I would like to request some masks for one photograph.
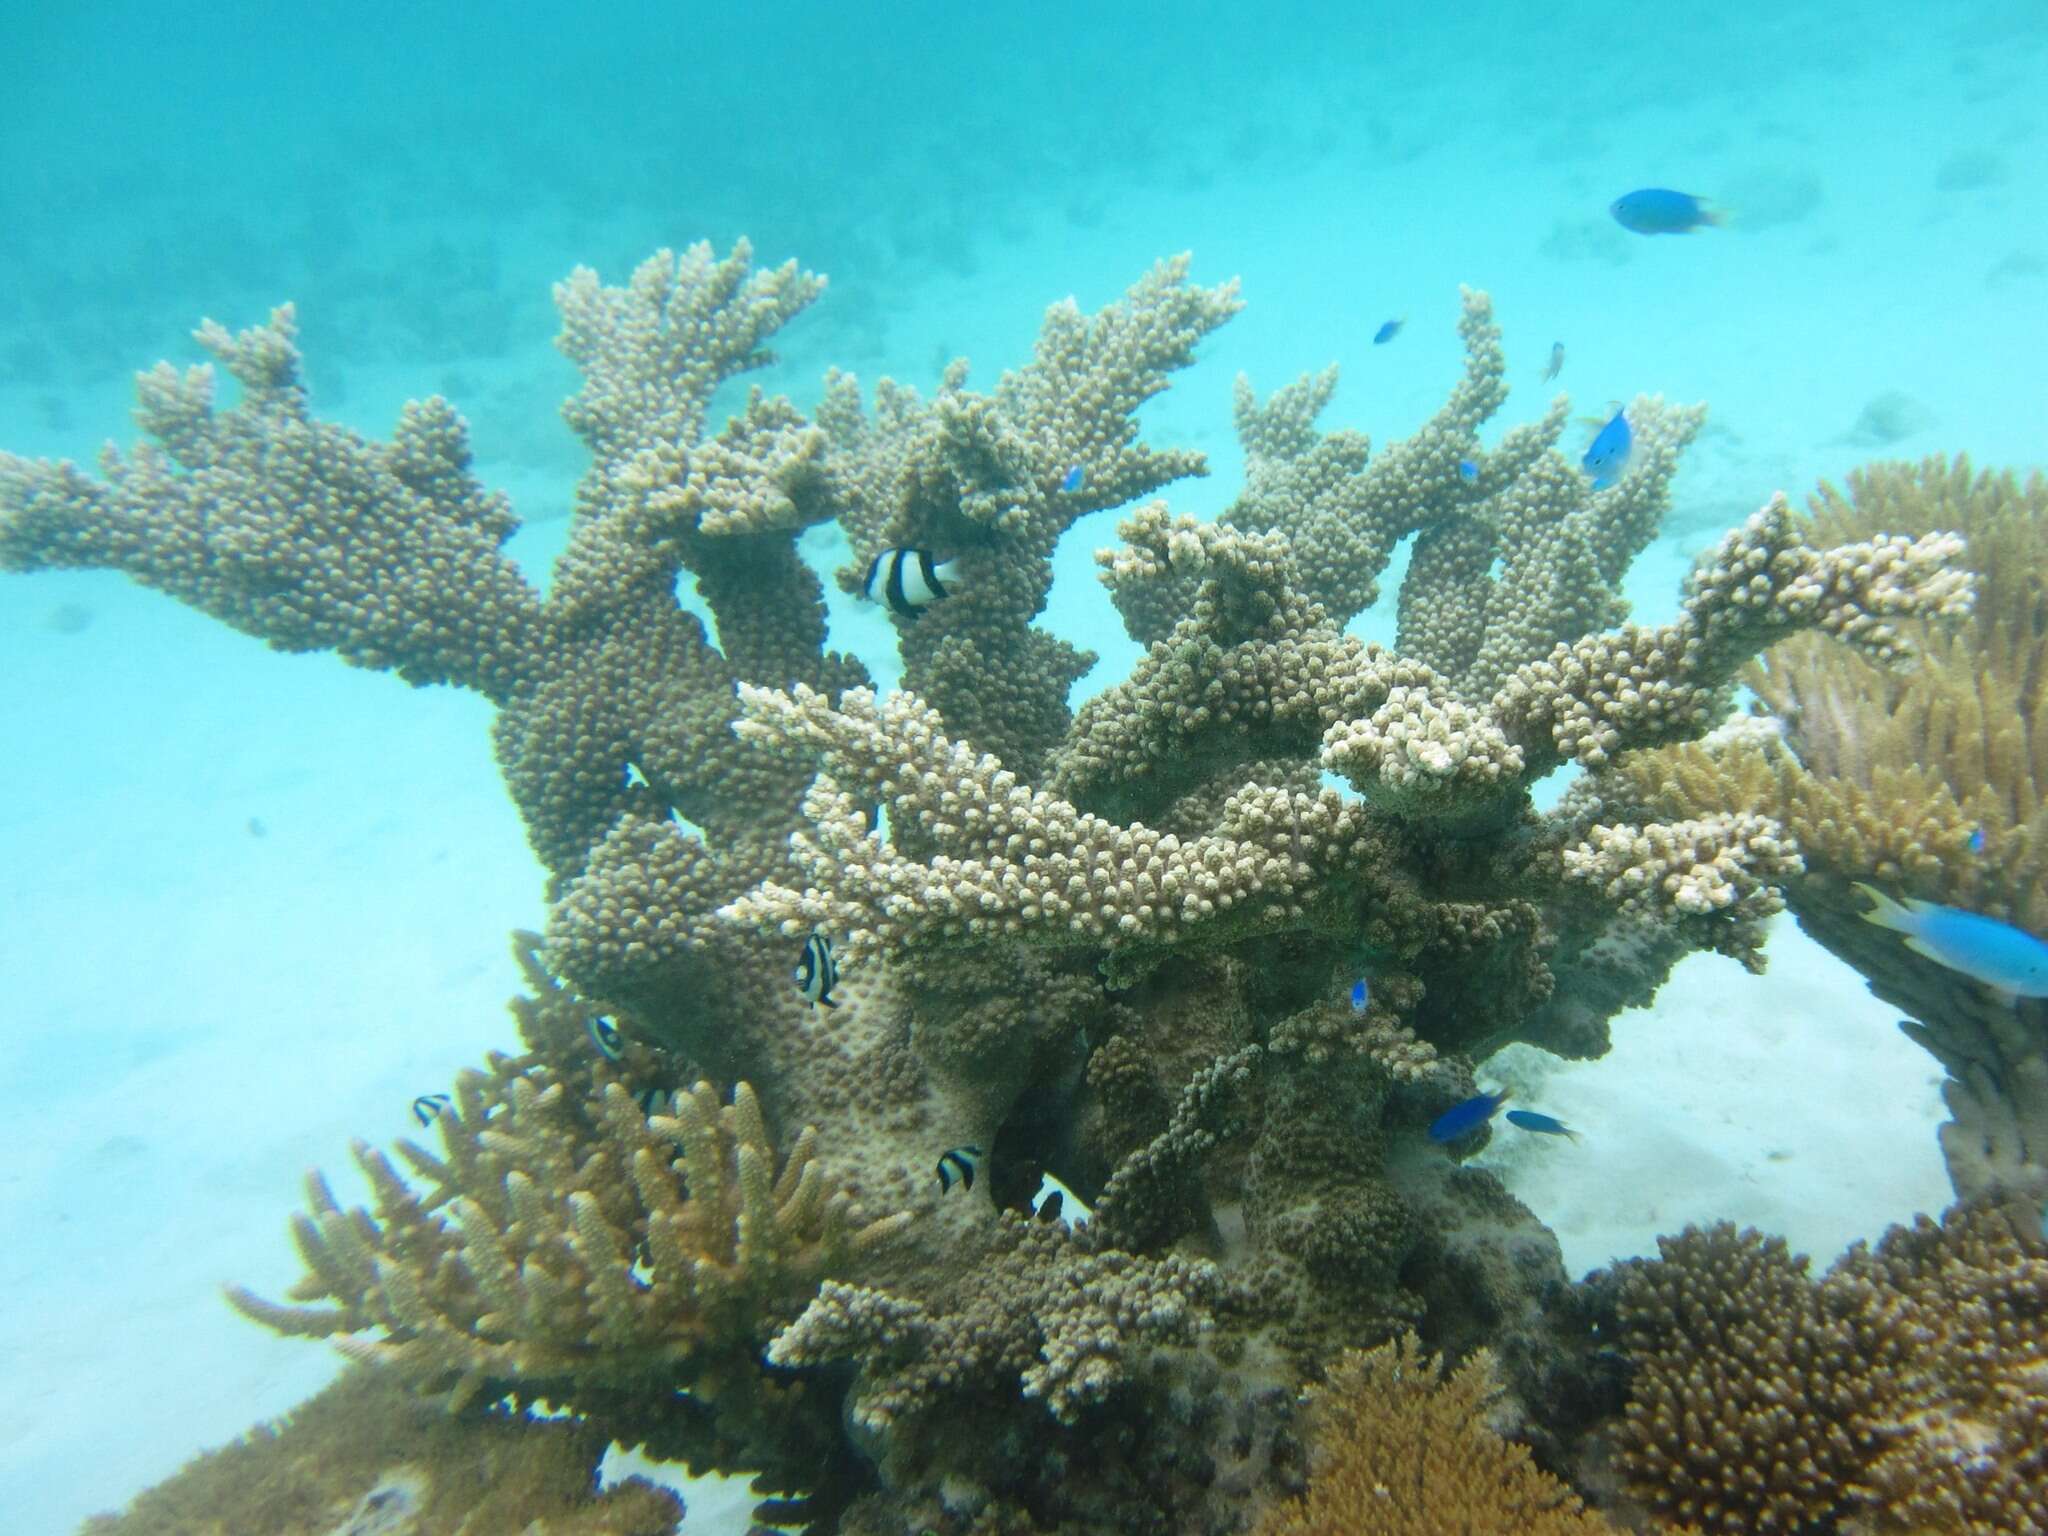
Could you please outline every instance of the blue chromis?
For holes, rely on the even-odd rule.
[[[1645,235],[1686,233],[1703,226],[1723,224],[1723,215],[1707,206],[1705,200],[1690,194],[1663,188],[1644,188],[1627,193],[1610,204],[1610,214],[1626,229]]]
[[[2048,943],[2002,920],[1952,907],[1909,898],[1900,903],[1860,881],[1852,887],[1873,901],[1872,909],[1862,914],[1866,921],[1907,935],[1905,947],[1988,987],[2008,1001],[2021,997],[2048,997]]]
[[[1067,470],[1060,483],[1061,492],[1072,494],[1081,490],[1085,484],[1086,474],[1085,466],[1077,464]]]
[[[1517,1109],[1508,1111],[1504,1117],[1507,1121],[1521,1129],[1535,1133],[1568,1137],[1574,1141],[1578,1141],[1578,1134],[1553,1117],[1537,1112]]]
[[[1361,977],[1354,982],[1350,990],[1350,1004],[1353,1012],[1363,1012],[1368,1008],[1370,1001],[1369,985],[1366,978]]]
[[[1980,854],[1984,852],[1987,842],[1987,836],[1986,829],[1980,825],[1972,830],[1967,841],[1967,847],[1972,854]]]
[[[1468,458],[1459,460],[1458,470],[1461,478],[1468,483],[1476,483],[1479,477],[1479,468],[1475,460]]]
[[[1612,487],[1626,470],[1633,451],[1632,431],[1623,410],[1618,407],[1612,418],[1601,428],[1582,457],[1582,468],[1592,479],[1592,488],[1597,491]]]
[[[1542,378],[1545,383],[1551,381],[1558,377],[1564,363],[1565,351],[1563,342],[1554,342]]]
[[[1404,319],[1398,318],[1385,321],[1377,330],[1373,337],[1373,345],[1384,345],[1396,337],[1405,323]]]
[[[1466,1099],[1441,1115],[1429,1125],[1427,1134],[1432,1141],[1443,1143],[1454,1142],[1484,1126],[1507,1100],[1509,1094],[1504,1090],[1495,1094],[1482,1093]]]

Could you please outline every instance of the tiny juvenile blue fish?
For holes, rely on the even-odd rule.
[[[1521,1129],[1535,1133],[1564,1136],[1576,1141],[1578,1134],[1553,1117],[1536,1112],[1516,1109],[1507,1111],[1505,1120]]]
[[[1060,482],[1062,492],[1070,494],[1080,491],[1084,486],[1086,475],[1085,466],[1076,464],[1067,471]]]
[[[1663,188],[1644,188],[1627,193],[1610,204],[1610,213],[1623,227],[1640,234],[1682,234],[1703,226],[1723,224],[1723,215],[1707,206],[1705,200],[1690,194]]]
[[[1560,374],[1564,361],[1565,351],[1563,342],[1553,342],[1548,362],[1542,377],[1544,382],[1552,381]]]
[[[418,1095],[412,1102],[412,1111],[418,1123],[424,1128],[430,1125],[435,1118],[452,1104],[452,1097],[445,1093]]]
[[[1443,1143],[1456,1141],[1484,1126],[1508,1099],[1507,1091],[1494,1094],[1482,1093],[1463,1101],[1441,1115],[1429,1125],[1427,1134],[1432,1141]]]
[[[1971,833],[1967,842],[1968,850],[1974,854],[1981,854],[1985,849],[1987,841],[1987,834],[1985,828],[1978,826]]]
[[[1475,483],[1479,476],[1479,468],[1475,460],[1467,458],[1459,461],[1459,473],[1462,479],[1469,483]]]
[[[1592,477],[1592,488],[1597,491],[1611,487],[1626,470],[1633,451],[1632,431],[1623,410],[1617,409],[1614,415],[1601,429],[1583,455],[1581,468]]]
[[[1405,323],[1405,319],[1391,319],[1386,321],[1378,328],[1373,337],[1373,345],[1383,345],[1391,341],[1400,331]]]
[[[587,1021],[587,1031],[593,1043],[606,1060],[616,1063],[622,1059],[624,1048],[623,1036],[609,1019],[592,1014]]]
[[[1899,903],[1861,881],[1852,885],[1875,904],[1862,915],[1865,920],[1906,935],[1906,948],[1983,984],[2008,1001],[2021,997],[2048,997],[2048,943],[2002,920],[1952,907],[1909,898]]]
[[[1350,1003],[1354,1012],[1363,1012],[1368,1008],[1370,1000],[1369,986],[1366,978],[1362,977],[1355,981],[1350,991]]]

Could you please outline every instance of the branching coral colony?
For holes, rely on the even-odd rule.
[[[141,376],[142,446],[82,470],[0,457],[0,565],[116,567],[261,638],[489,696],[500,763],[551,882],[547,935],[526,945],[525,1050],[459,1082],[436,1150],[360,1151],[376,1210],[344,1211],[321,1184],[295,1230],[310,1273],[289,1304],[236,1298],[272,1327],[341,1339],[350,1356],[470,1415],[543,1400],[693,1468],[751,1472],[776,1519],[842,1531],[1232,1531],[1302,1486],[1296,1391],[1341,1355],[1415,1332],[1452,1356],[1487,1346],[1523,1438],[1555,1465],[1617,1392],[1549,1233],[1492,1179],[1428,1144],[1421,1128],[1472,1088],[1471,1062],[1512,1039],[1577,1057],[1605,1050],[1607,1021],[1702,946],[1758,965],[1759,925],[1797,854],[1758,817],[1707,813],[1660,825],[1592,779],[1555,814],[1533,813],[1529,787],[1558,766],[1701,736],[1723,718],[1737,671],[1780,636],[1811,629],[1886,665],[1906,655],[1901,624],[1967,608],[1956,539],[1937,533],[1811,546],[1781,500],[1725,538],[1669,626],[1625,626],[1620,580],[1656,527],[1700,409],[1636,400],[1634,465],[1600,493],[1556,450],[1566,403],[1482,448],[1477,434],[1506,398],[1500,336],[1484,294],[1464,295],[1464,377],[1422,431],[1370,458],[1363,435],[1317,429],[1336,370],[1236,403],[1248,483],[1222,518],[1203,525],[1142,499],[1203,460],[1141,442],[1134,414],[1240,305],[1234,283],[1204,290],[1166,261],[1097,315],[1055,304],[1029,363],[979,394],[956,363],[933,396],[833,374],[814,416],[758,391],[714,434],[706,405],[824,285],[792,265],[756,272],[746,248],[656,254],[619,289],[582,270],[558,287],[563,347],[585,378],[565,417],[591,450],[567,546],[544,598],[500,551],[514,518],[471,474],[464,424],[444,400],[410,404],[384,442],[312,418],[287,307],[252,331],[197,333],[242,392],[223,408],[208,368]],[[910,547],[958,559],[964,580],[899,628],[905,687],[878,699],[858,661],[827,651],[821,586],[795,550],[803,529],[836,518],[853,546],[849,591],[878,551]],[[1090,658],[1038,629],[1056,541],[1082,515],[1134,503],[1102,572],[1145,658],[1073,717],[1065,695]],[[1393,652],[1342,633],[1412,534]],[[844,963],[836,1011],[809,1007],[787,978],[797,947],[816,931]],[[1085,1226],[1027,1215],[1040,1167],[1095,1204]],[[933,1160],[956,1146],[985,1148],[988,1178],[942,1199]],[[674,595],[685,572],[715,619],[716,643]]]

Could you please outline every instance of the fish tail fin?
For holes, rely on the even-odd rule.
[[[933,574],[949,591],[963,584],[963,557],[955,556],[933,566]]]
[[[1863,881],[1851,882],[1852,888],[1869,899],[1873,904],[1871,909],[1860,914],[1865,921],[1881,927],[1908,934],[1917,932],[1918,925],[1911,910]]]
[[[1732,217],[1730,210],[1710,204],[1704,199],[1698,199],[1697,204],[1697,212],[1701,224],[1714,227],[1729,227]]]

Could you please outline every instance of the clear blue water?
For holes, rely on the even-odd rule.
[[[1491,290],[1511,349],[1509,423],[1541,413],[1540,367],[1556,339],[1581,413],[1646,390],[1714,405],[1679,482],[1673,522],[1631,578],[1639,616],[1667,616],[1691,553],[1764,500],[1873,456],[1965,451],[1991,465],[2039,460],[2048,333],[2048,11],[2018,1],[1945,7],[1748,4],[1655,10],[1607,5],[1029,7],[608,5],[589,15],[543,6],[15,5],[0,46],[0,447],[84,459],[127,429],[131,371],[199,356],[187,334],[202,316],[240,327],[293,300],[319,413],[382,434],[405,398],[445,392],[470,419],[482,479],[510,490],[527,525],[511,546],[537,575],[560,545],[580,454],[555,412],[574,375],[552,349],[551,283],[582,262],[616,282],[654,248],[737,238],[831,275],[829,295],[783,336],[773,386],[810,405],[826,365],[928,385],[960,354],[983,386],[1024,358],[1049,301],[1108,302],[1160,255],[1191,249],[1197,281],[1241,275],[1248,307],[1146,413],[1150,439],[1209,452],[1213,477],[1168,489],[1176,509],[1213,514],[1239,484],[1229,381],[1242,368],[1263,391],[1335,359],[1345,379],[1327,422],[1398,438],[1430,413],[1457,372],[1457,285]],[[349,1135],[396,1135],[405,1101],[507,1036],[505,931],[542,920],[540,878],[491,765],[483,704],[263,648],[114,578],[62,574],[0,585],[0,1084],[0,1344],[16,1382],[0,1405],[0,1502],[14,1531],[62,1531],[312,1388],[332,1367],[319,1349],[258,1338],[214,1300],[222,1280],[279,1288],[294,1274],[282,1228],[304,1166],[341,1163]],[[1091,577],[1105,516],[1066,541],[1049,623],[1104,654],[1083,693],[1115,681],[1134,653]],[[1683,239],[1642,239],[1606,216],[1611,198],[1645,184],[1714,196],[1733,222]],[[888,674],[886,627],[838,604],[834,634]],[[1873,1230],[1859,1208],[1820,1240]]]

